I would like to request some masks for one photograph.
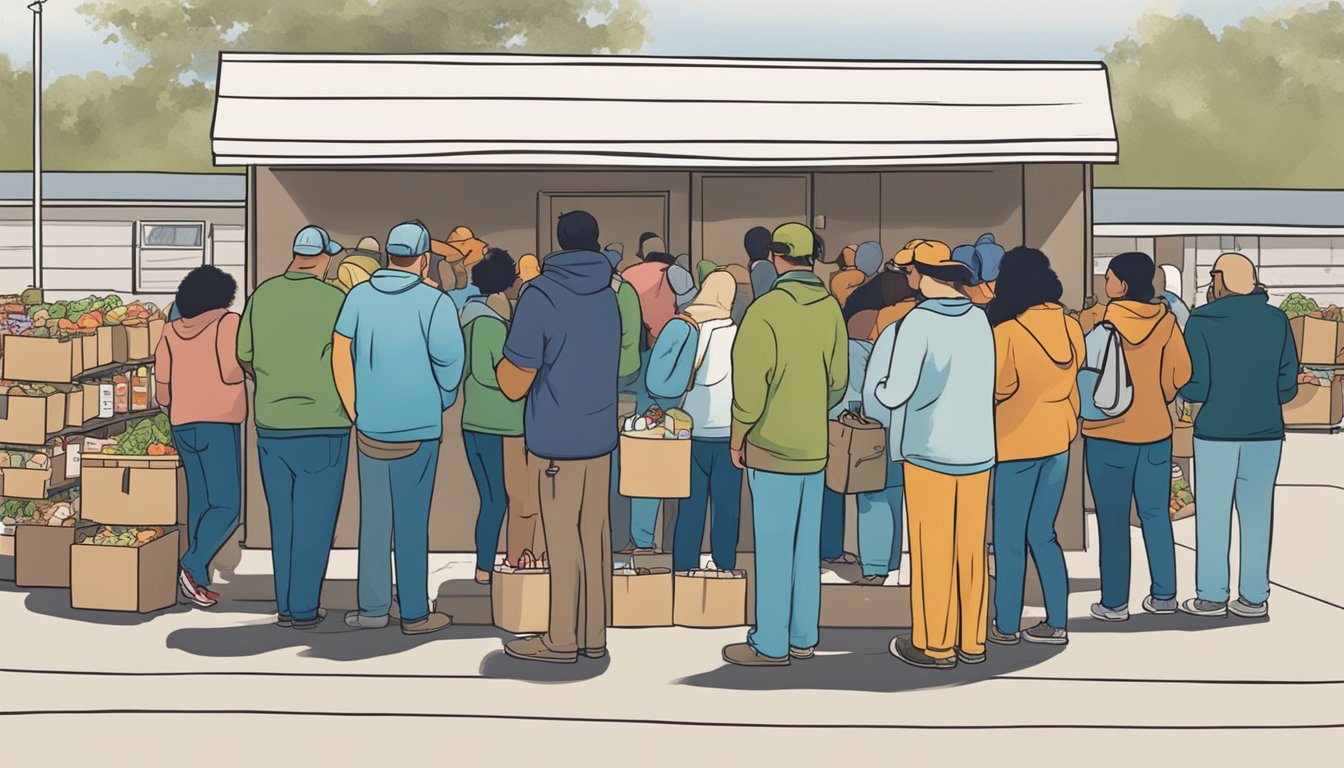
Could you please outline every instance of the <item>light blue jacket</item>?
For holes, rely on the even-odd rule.
[[[865,372],[873,346],[871,342],[864,340],[848,339],[849,372],[847,387],[842,400],[828,413],[828,418],[832,420],[837,418],[846,410],[851,410],[850,403],[861,403],[866,415],[869,406],[863,402],[862,389]]]
[[[425,284],[416,274],[383,268],[348,293],[334,331],[352,341],[356,396],[356,428],[368,437],[388,442],[415,442],[442,438],[442,412],[455,403],[463,372],[464,344],[455,304],[442,292]]]
[[[891,411],[891,424],[900,426],[899,432],[893,427],[889,440],[892,460],[903,460],[929,471],[958,476],[971,475],[990,470],[995,462],[994,403],[995,353],[993,334],[985,314],[966,299],[933,299],[924,301],[901,322],[891,346],[891,354],[885,361],[874,351],[872,365],[887,368],[873,389],[876,400]]]

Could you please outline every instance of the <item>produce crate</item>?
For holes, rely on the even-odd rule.
[[[15,554],[15,534],[7,530],[0,532],[0,557],[8,557],[13,558]]]
[[[139,546],[116,546],[92,544],[92,532],[86,530],[68,546],[69,577],[72,607],[78,609],[147,613],[173,606],[176,602],[181,532],[170,529],[162,536]]]
[[[53,488],[59,487],[67,483],[66,470],[66,457],[63,452],[49,457],[49,464],[46,468],[12,467],[0,468],[0,497],[23,499],[46,499]]]
[[[126,363],[147,360],[154,356],[165,325],[164,321],[156,319],[142,325],[123,325],[111,327],[111,355],[113,362]]]
[[[82,516],[85,521],[122,526],[169,526],[186,522],[187,492],[185,474],[178,456],[117,456],[85,454],[81,456]]]
[[[1301,364],[1307,366],[1315,365],[1330,366],[1344,364],[1344,323],[1304,316],[1290,319],[1290,328],[1295,340]]]
[[[47,442],[49,435],[61,432],[67,425],[67,396],[65,392],[53,389],[52,393],[39,396],[0,394],[0,443],[41,446]]]
[[[4,378],[19,381],[69,383],[86,370],[83,339],[62,339],[7,335],[3,339],[2,356]],[[93,356],[96,360],[97,349],[95,340]]]
[[[66,588],[70,587],[70,547],[74,542],[78,530],[75,526],[19,525],[15,527],[15,584],[21,587],[43,587]]]
[[[1285,425],[1292,427],[1308,427],[1333,428],[1344,419],[1344,379],[1337,379],[1328,386],[1321,386],[1313,384],[1300,384],[1295,398],[1282,408]]]

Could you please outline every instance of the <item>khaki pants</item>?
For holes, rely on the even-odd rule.
[[[612,574],[608,497],[610,477],[610,455],[588,460],[551,461],[529,453],[527,459],[529,472],[536,484],[550,565],[550,598],[549,629],[544,638],[547,648],[561,652],[605,648]],[[553,477],[546,474],[552,465],[558,470]]]
[[[509,500],[508,505],[506,543],[506,562],[515,566],[523,552],[529,549],[538,559],[546,553],[545,539],[540,526],[536,479],[528,468],[528,459],[524,437],[503,437],[503,456],[505,489]]]
[[[911,589],[913,644],[935,659],[953,658],[957,647],[970,654],[985,652],[988,595],[986,537],[990,472],[967,476],[952,476],[926,470],[907,463],[905,468],[906,496],[910,530],[912,578]]]

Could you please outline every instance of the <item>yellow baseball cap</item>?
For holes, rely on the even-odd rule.
[[[970,269],[963,263],[952,259],[952,251],[948,245],[939,241],[916,239],[908,242],[896,255],[893,260],[896,265],[902,267],[917,265],[934,267],[955,266],[965,268],[969,275]]]

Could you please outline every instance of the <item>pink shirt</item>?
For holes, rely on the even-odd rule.
[[[667,276],[669,265],[654,261],[645,261],[624,271],[621,276],[634,287],[639,297],[643,322],[648,327],[650,346],[661,332],[663,328],[677,313],[676,298]]]
[[[199,422],[241,424],[246,418],[244,375],[236,357],[237,337],[240,320],[239,314],[220,309],[210,311],[193,318],[183,318],[168,324],[156,352],[156,395],[158,402],[168,409],[170,423],[175,426]]]

